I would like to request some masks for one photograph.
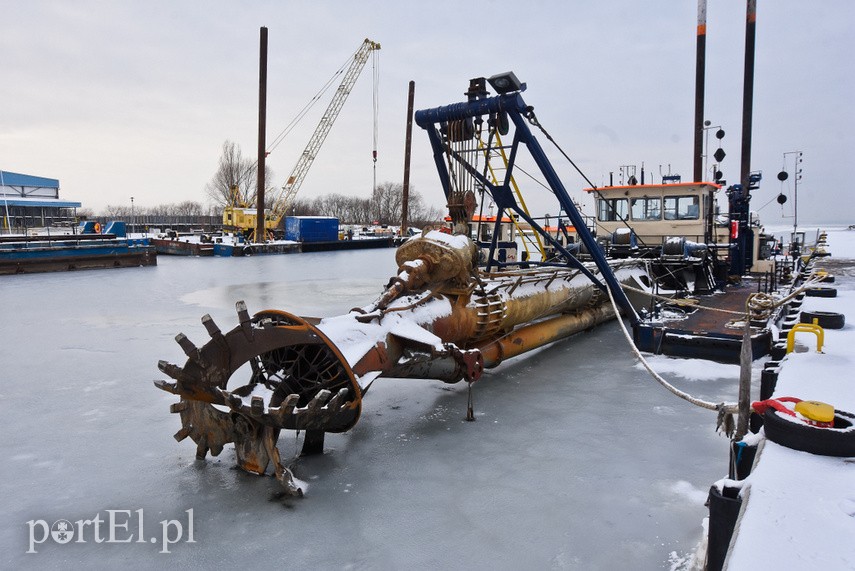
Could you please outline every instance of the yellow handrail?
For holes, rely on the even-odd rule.
[[[815,317],[812,324],[802,323],[795,324],[788,334],[787,337],[787,345],[786,350],[787,354],[793,351],[795,342],[795,334],[800,331],[803,331],[815,334],[817,337],[817,352],[821,353],[822,346],[824,345],[824,331],[822,327],[818,325],[818,320]]]

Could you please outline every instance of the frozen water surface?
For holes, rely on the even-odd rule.
[[[236,325],[234,301],[245,299],[251,312],[272,308],[313,316],[335,315],[374,300],[396,268],[392,249],[226,259],[159,257],[157,267],[3,277],[0,284],[4,306],[1,345],[3,427],[1,566],[5,568],[209,568],[222,566],[373,569],[432,568],[509,569],[535,568],[662,569],[691,552],[701,537],[706,489],[726,472],[727,440],[714,432],[715,416],[674,398],[637,368],[614,322],[487,371],[473,392],[477,422],[465,422],[467,387],[432,381],[378,379],[365,399],[362,419],[347,435],[328,435],[325,455],[295,461],[294,474],[309,485],[305,499],[282,498],[275,478],[251,476],[236,469],[230,445],[219,457],[197,462],[194,443],[172,439],[181,422],[167,408],[178,399],[154,388],[152,380],[165,378],[156,367],[159,358],[182,364],[185,358],[173,336],[182,331],[199,345],[208,339],[199,317],[209,312],[224,331]],[[65,545],[48,538],[28,555],[31,521],[107,519],[109,510],[127,510],[130,516],[117,512],[115,539],[133,538],[132,543],[95,542],[92,527]],[[724,377],[675,378],[681,387],[709,401],[733,400],[736,391],[734,369],[720,367]],[[192,508],[194,544],[182,540],[161,554],[161,521],[180,520],[186,529]],[[284,458],[293,458],[301,446],[294,432],[284,431],[278,443]],[[144,517],[141,542],[136,518]]]

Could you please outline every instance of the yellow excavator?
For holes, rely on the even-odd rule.
[[[322,145],[370,55],[381,47],[379,43],[365,39],[352,57],[341,82],[315,130],[308,144],[298,160],[286,182],[281,189],[271,207],[265,210],[264,229],[269,234],[273,234],[281,227],[283,218],[298,191]],[[240,200],[238,189],[234,186],[230,192],[230,204],[223,210],[223,225],[225,229],[243,233],[250,238],[254,235],[257,224],[257,207]]]

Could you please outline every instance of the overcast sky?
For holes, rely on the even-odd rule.
[[[603,184],[622,165],[635,164],[658,177],[669,169],[691,180],[697,4],[694,0],[531,1],[409,2],[401,0],[236,2],[232,1],[0,1],[0,169],[60,179],[62,198],[79,201],[98,212],[108,205],[152,206],[188,200],[206,203],[204,188],[214,175],[224,140],[232,140],[253,158],[257,144],[259,27],[269,28],[268,101],[268,143],[272,140],[367,37],[381,43],[378,182],[402,180],[407,84],[416,81],[416,109],[461,101],[470,78],[511,70],[530,87],[523,95],[546,127],[596,185]],[[792,224],[792,178],[783,186],[777,179],[785,151],[804,151],[799,196],[799,221],[855,223],[855,202],[849,176],[855,144],[852,99],[855,89],[850,40],[855,4],[850,0],[758,0],[752,170],[763,170],[764,181],[752,204],[767,224]],[[745,0],[708,0],[706,118],[725,129],[723,174],[731,184],[739,173],[745,19]],[[368,197],[372,184],[372,72],[368,63],[299,192],[301,199],[334,192]],[[284,182],[315,127],[327,99],[267,158],[277,187]],[[415,127],[411,183],[430,203],[443,204],[425,133]],[[562,162],[558,167],[568,189],[581,200],[584,181]],[[791,199],[782,209],[773,199],[782,191]]]

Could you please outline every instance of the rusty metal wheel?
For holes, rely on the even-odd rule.
[[[360,416],[362,391],[349,365],[337,349],[310,320],[279,311],[262,311],[250,318],[244,302],[237,302],[239,325],[224,335],[209,315],[201,318],[211,339],[200,349],[181,333],[175,338],[188,358],[183,368],[161,360],[159,369],[176,382],[155,381],[157,387],[181,397],[181,401],[171,406],[171,411],[181,415],[182,427],[175,436],[179,441],[189,436],[197,445],[197,458],[204,458],[208,452],[217,456],[228,442],[234,442],[238,465],[249,472],[264,474],[269,463],[274,462],[277,476],[287,488],[294,486],[280,462],[276,444],[281,428],[321,432],[342,432],[352,427]]]

